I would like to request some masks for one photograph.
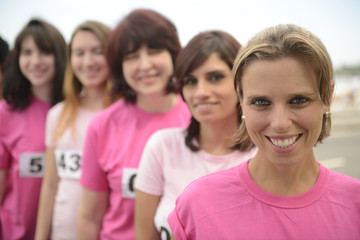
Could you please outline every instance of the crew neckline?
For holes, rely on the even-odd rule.
[[[320,170],[318,178],[316,182],[312,188],[306,192],[302,194],[295,196],[282,196],[276,195],[266,191],[257,185],[251,177],[248,169],[248,165],[249,161],[239,166],[239,176],[240,180],[244,185],[247,191],[256,199],[266,204],[271,205],[275,207],[286,208],[298,208],[306,206],[311,204],[319,199],[324,193],[326,189],[326,183],[327,179],[328,171],[325,167],[318,163]]]

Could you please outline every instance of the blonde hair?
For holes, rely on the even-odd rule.
[[[82,31],[89,31],[95,34],[100,41],[104,50],[107,39],[110,32],[110,28],[102,23],[95,21],[86,21],[78,26],[74,31],[72,35],[70,43],[68,47],[68,55],[65,73],[65,78],[63,87],[64,101],[63,100],[64,106],[62,112],[59,118],[53,140],[58,139],[65,131],[69,127],[71,127],[71,134],[73,135],[75,131],[75,123],[77,115],[79,105],[80,101],[80,94],[83,87],[81,83],[75,75],[71,66],[71,52],[72,42],[74,37],[77,32]],[[111,104],[111,101],[108,94],[105,94],[104,101],[104,106],[107,106]],[[106,85],[106,92],[109,93],[111,89],[111,82],[109,78]]]
[[[249,41],[245,47],[240,50],[235,60],[233,71],[235,78],[235,86],[239,99],[243,98],[242,83],[242,78],[244,71],[252,62],[262,60],[276,60],[285,57],[291,57],[301,61],[314,71],[317,76],[317,85],[322,102],[327,105],[331,103],[333,80],[333,69],[330,57],[325,47],[320,39],[304,28],[291,24],[279,25],[265,29],[257,34]],[[235,142],[240,143],[246,146],[252,146],[252,141],[247,132],[244,121],[240,126],[235,136]],[[330,116],[323,115],[323,120],[322,129],[317,142],[320,142],[330,134],[331,124],[331,120]]]

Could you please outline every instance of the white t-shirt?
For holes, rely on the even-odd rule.
[[[162,196],[154,219],[156,227],[161,234],[162,239],[170,239],[171,231],[167,221],[168,216],[175,206],[175,201],[189,183],[196,179],[205,175],[232,167],[248,160],[254,156],[257,150],[254,148],[248,152],[234,151],[230,154],[219,156],[212,155],[202,150],[195,152],[191,151],[185,144],[186,129],[182,128],[172,128],[157,131],[148,141],[143,152],[135,184],[135,188],[152,195]]]
[[[60,179],[55,200],[53,214],[51,239],[76,239],[76,217],[81,198],[82,187],[79,181],[81,170],[81,161],[82,151],[88,126],[92,118],[100,111],[93,111],[80,108],[79,107],[75,125],[75,131],[72,136],[70,127],[66,129],[62,136],[54,142],[53,138],[60,115],[64,106],[65,105],[61,102],[50,109],[47,116],[45,143],[47,147],[54,147],[57,161],[57,168]]]

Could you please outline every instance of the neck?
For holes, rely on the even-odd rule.
[[[172,93],[164,95],[165,94],[156,94],[149,96],[138,95],[137,98],[136,102],[139,108],[151,113],[163,113],[168,111],[174,107],[177,103],[178,98],[177,94],[173,93]]]
[[[249,162],[249,172],[254,181],[263,189],[271,193],[282,196],[294,196],[302,194],[311,189],[316,182],[320,171],[319,167],[315,160],[315,157],[313,152],[305,159],[301,162],[292,166],[279,166],[271,163],[265,156],[258,152],[254,158]]]
[[[200,123],[200,127],[199,142],[201,149],[214,155],[224,155],[233,152],[232,145],[232,136],[235,132],[237,128],[238,123],[236,115],[230,119],[228,119],[216,122],[208,123]]]
[[[46,102],[51,102],[51,84],[47,84],[49,85],[41,86],[32,86],[31,89],[33,95],[40,100]]]
[[[101,88],[87,88],[83,90],[83,93],[81,97],[80,98],[80,106],[86,109],[93,110],[100,110],[104,108],[104,96],[106,92],[105,88],[103,87]]]

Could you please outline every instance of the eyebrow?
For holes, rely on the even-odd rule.
[[[301,96],[312,97],[316,97],[317,95],[317,93],[313,92],[296,92],[298,93],[289,94],[289,98],[292,98]],[[267,98],[269,97],[268,95],[260,94],[253,94],[251,95],[250,95],[246,98],[251,99],[263,98]]]

